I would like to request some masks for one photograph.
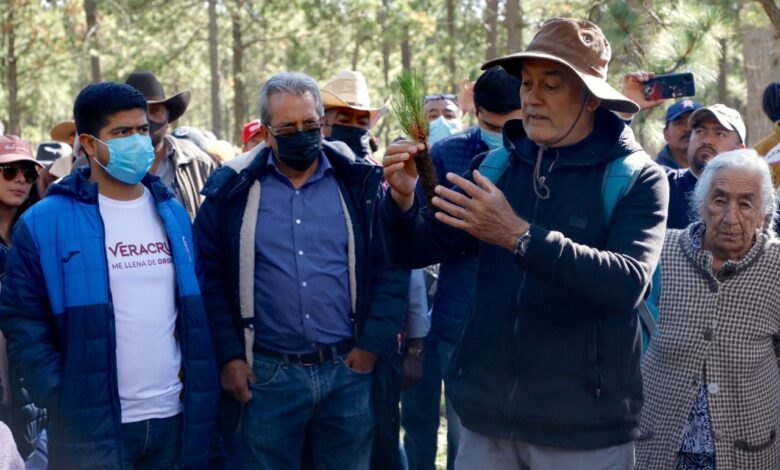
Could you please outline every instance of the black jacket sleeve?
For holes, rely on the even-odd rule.
[[[569,289],[588,301],[607,306],[609,311],[624,312],[634,308],[642,299],[659,260],[665,234],[669,190],[667,179],[661,167],[653,163],[648,163],[629,192],[617,203],[611,218],[607,243],[604,249],[600,250],[574,242],[561,232],[548,230],[535,224],[531,226],[531,239],[524,256],[517,259],[518,266],[550,284]]]
[[[221,216],[225,212],[222,206],[224,202],[214,197],[207,197],[198,212],[194,226],[195,238],[197,245],[197,272],[203,300],[205,305],[214,343],[217,361],[220,368],[229,361],[236,359],[245,359],[244,341],[240,334],[242,329],[238,322],[237,314],[229,295],[230,261],[227,244],[226,223]]]

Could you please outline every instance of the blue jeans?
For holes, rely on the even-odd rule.
[[[124,459],[124,470],[140,469],[149,470],[170,470],[176,466],[181,452],[182,432],[182,421],[181,414],[172,417],[157,419],[152,419],[131,423],[122,424]]]
[[[407,455],[410,470],[434,470],[437,448],[441,396],[442,378],[454,350],[454,344],[438,339],[435,334],[429,334],[424,341],[423,376],[421,380],[402,393],[402,425],[405,431],[404,448]],[[460,421],[447,399],[446,403],[447,425],[447,469],[452,470],[457,452],[460,430]]]
[[[255,353],[253,364],[256,383],[249,385],[254,398],[245,405],[243,421],[243,455],[246,468],[257,469],[301,469],[301,457],[304,452],[309,453],[307,460],[313,462],[317,469],[363,470],[369,467],[373,434],[374,415],[371,400],[372,373],[358,373],[347,366],[342,356],[318,365],[306,366]],[[303,449],[307,428],[309,449]]]

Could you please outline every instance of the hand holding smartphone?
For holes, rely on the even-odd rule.
[[[646,100],[650,101],[695,96],[695,84],[693,74],[689,72],[681,73],[657,75],[643,83],[643,92]]]

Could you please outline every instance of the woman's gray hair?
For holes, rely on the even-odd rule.
[[[715,175],[721,171],[735,171],[754,174],[759,180],[760,202],[762,210],[765,216],[763,227],[763,231],[774,238],[775,234],[774,221],[777,204],[776,196],[769,167],[765,159],[761,157],[752,149],[738,149],[717,155],[708,162],[704,168],[690,197],[691,212],[696,220],[701,220],[701,211],[704,205]]]
[[[262,124],[270,125],[272,118],[269,107],[269,100],[272,95],[283,93],[287,93],[302,96],[308,94],[312,94],[319,117],[323,116],[324,112],[318,84],[314,79],[302,73],[296,72],[282,72],[271,77],[263,86],[260,96],[259,103]]]

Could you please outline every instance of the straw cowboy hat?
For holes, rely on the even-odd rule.
[[[637,113],[640,107],[608,84],[607,79],[608,65],[611,58],[610,44],[599,27],[589,21],[569,18],[553,18],[544,23],[524,52],[516,53],[491,60],[482,66],[483,70],[499,64],[511,74],[520,77],[523,59],[543,59],[557,62],[571,69],[583,82],[589,91],[602,102],[601,106],[610,110],[627,113]]]
[[[76,131],[76,126],[74,120],[64,120],[56,123],[50,130],[50,135],[52,140],[57,142],[70,143],[69,138],[71,135],[75,135]]]
[[[191,95],[189,90],[180,91],[169,98],[166,97],[163,87],[153,73],[149,72],[133,72],[126,79],[125,84],[132,86],[141,92],[146,99],[148,104],[155,104],[162,103],[168,111],[168,122],[174,122],[185,112],[190,101]]]
[[[386,113],[389,100],[384,103],[381,107],[371,107],[370,102],[369,93],[367,83],[362,73],[357,71],[342,71],[321,89],[321,94],[323,105],[325,109],[341,107],[349,108],[361,111],[366,111],[370,113],[370,125],[373,127],[380,118]]]

